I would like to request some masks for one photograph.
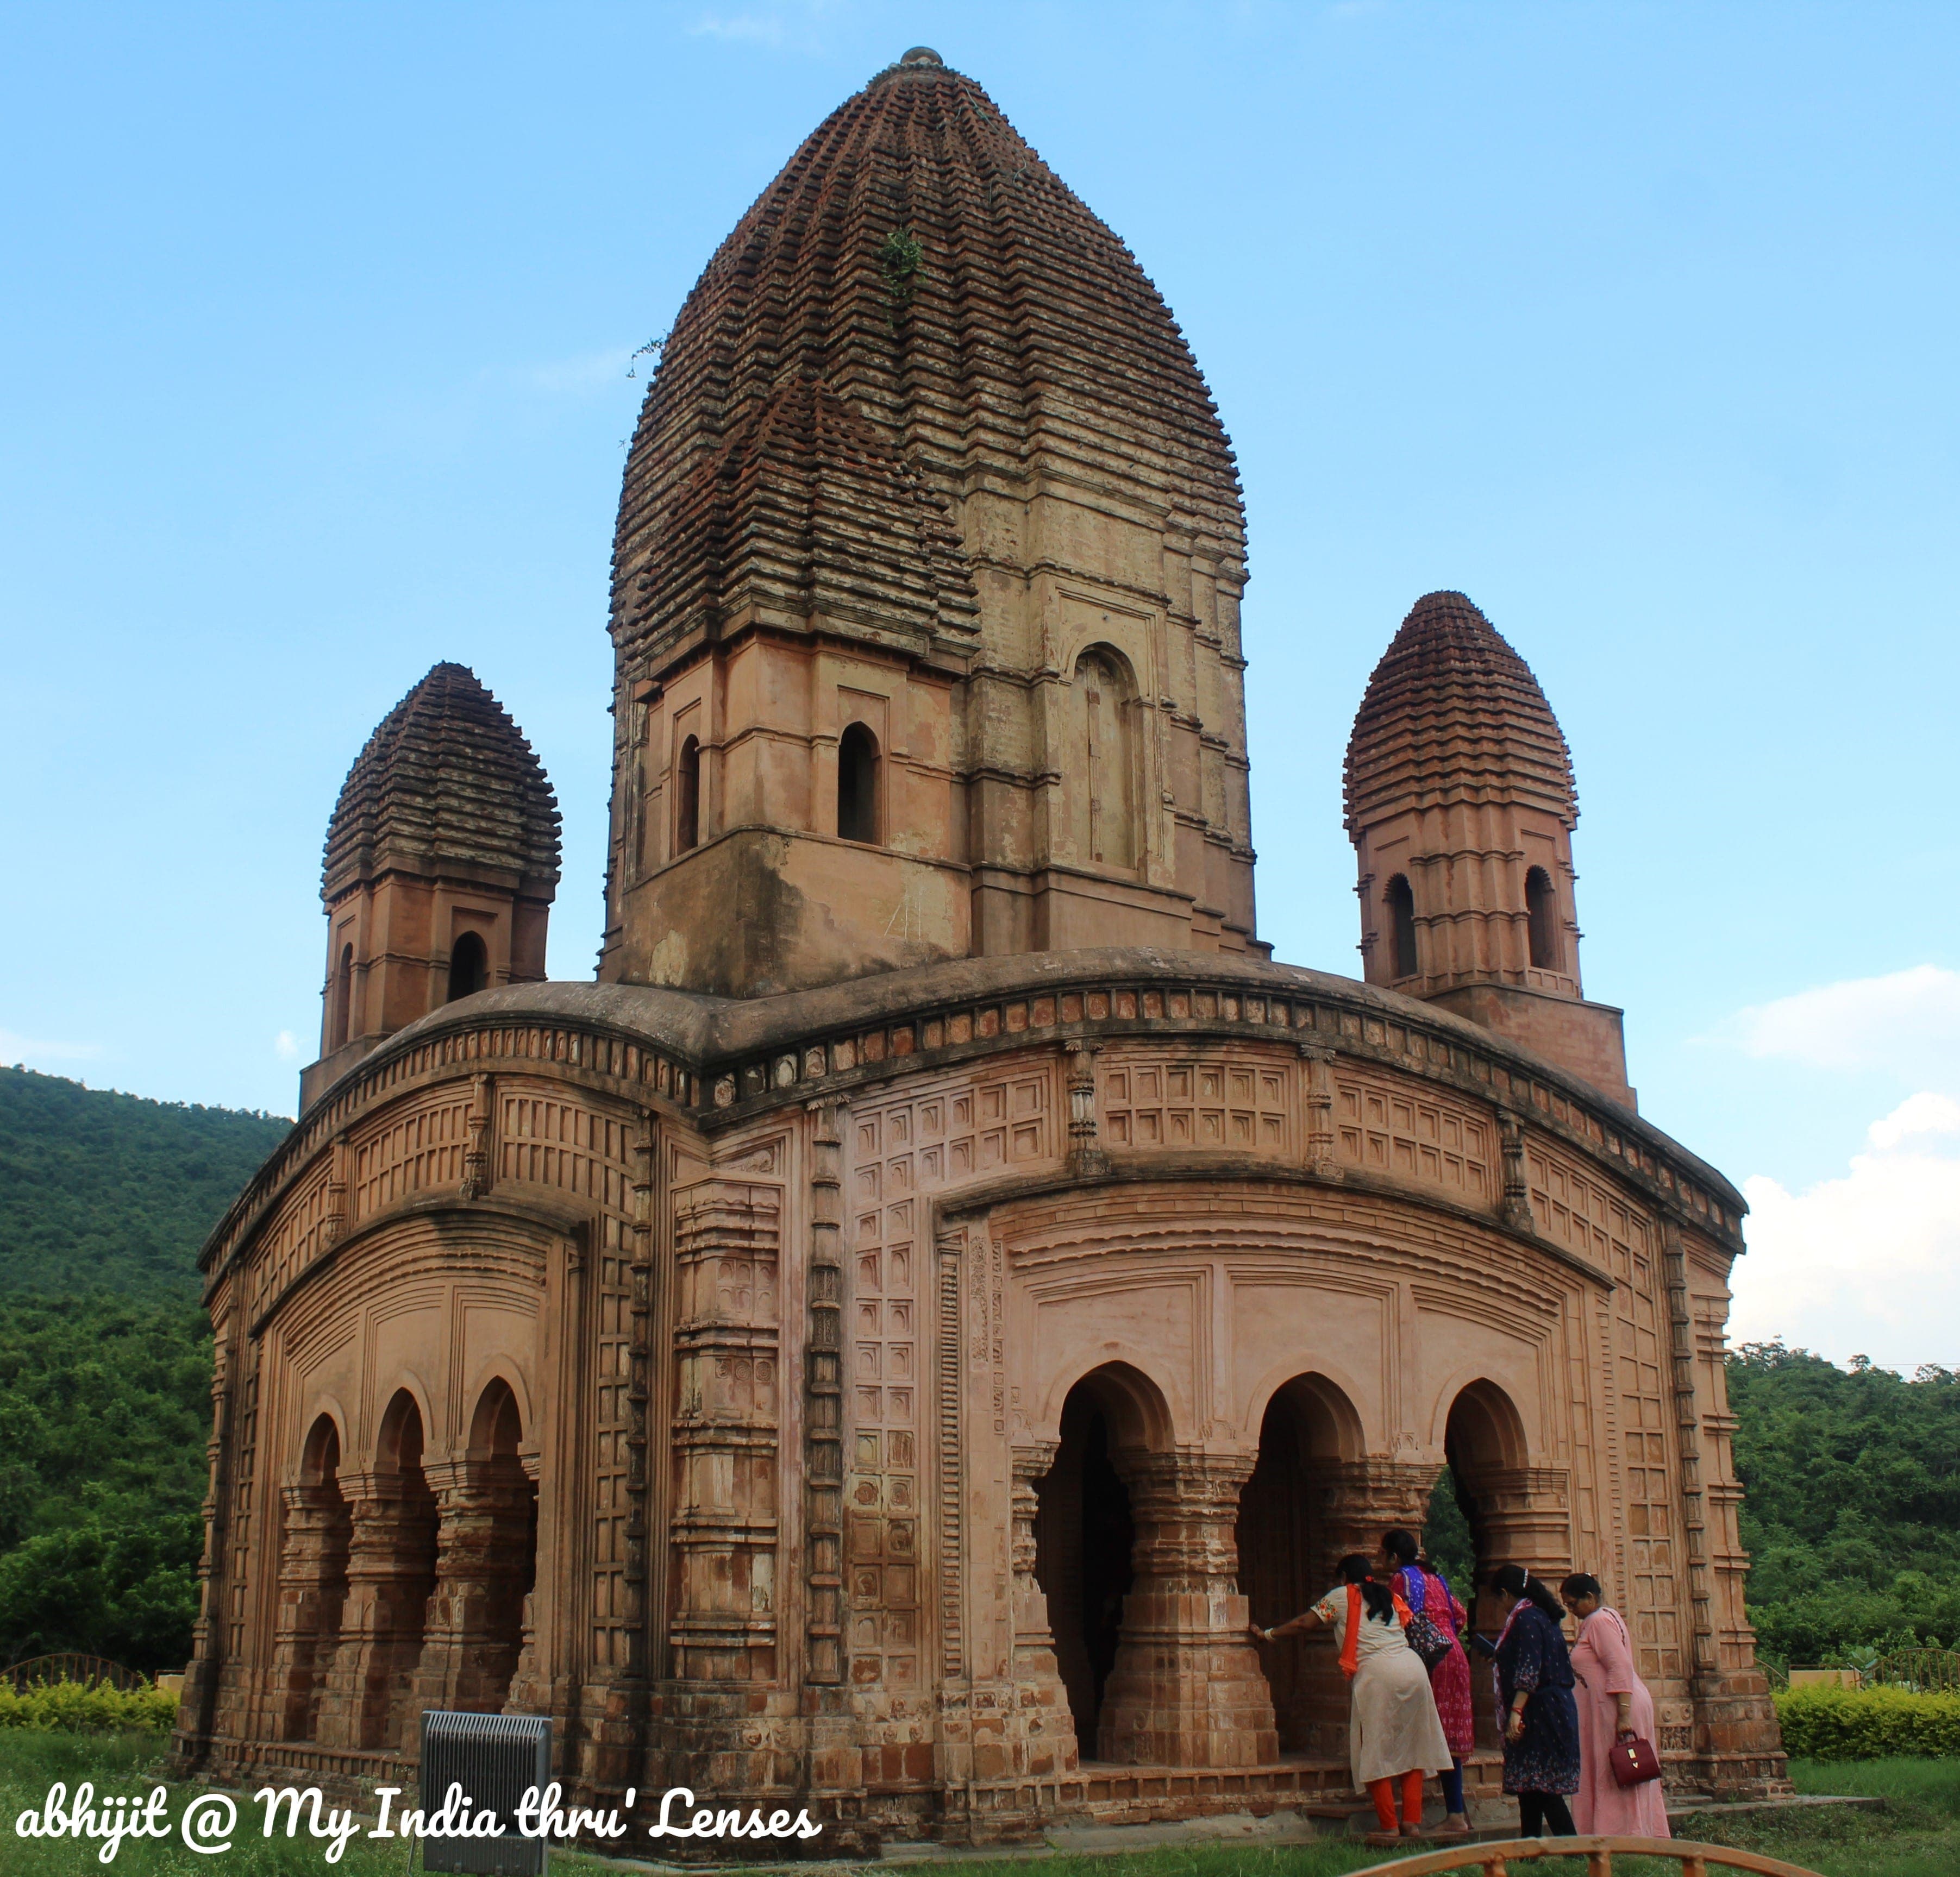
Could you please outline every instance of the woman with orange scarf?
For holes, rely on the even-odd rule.
[[[1324,1623],[1334,1629],[1339,1644],[1341,1668],[1351,1687],[1350,1759],[1354,1783],[1369,1790],[1381,1828],[1369,1840],[1379,1845],[1421,1836],[1424,1776],[1450,1770],[1452,1755],[1440,1722],[1427,1672],[1405,1636],[1408,1608],[1388,1586],[1374,1580],[1370,1560],[1357,1553],[1341,1560],[1341,1583],[1307,1611],[1268,1630],[1253,1626],[1255,1640],[1268,1643]],[[1398,1831],[1395,1794],[1401,1788],[1402,1823]]]

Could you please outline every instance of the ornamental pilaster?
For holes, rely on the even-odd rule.
[[[347,1587],[347,1567],[351,1524],[347,1506],[337,1486],[329,1482],[287,1487],[282,1492],[284,1518],[272,1664],[266,1703],[275,1739],[288,1741],[310,1739],[325,1678],[337,1647]]]
[[[522,1643],[523,1608],[533,1575],[533,1488],[515,1459],[466,1459],[425,1465],[425,1474],[437,1497],[438,1519],[434,1587],[428,1599],[423,1642],[404,1725],[412,1729],[424,1708],[492,1712],[504,1707],[517,1668]],[[404,1733],[403,1751],[415,1750],[413,1734]]]
[[[1195,1767],[1259,1765],[1278,1757],[1278,1735],[1270,1691],[1249,1636],[1249,1603],[1238,1588],[1235,1527],[1240,1494],[1253,1468],[1249,1455],[1119,1449],[1112,1458],[1128,1490],[1135,1538],[1132,1554],[1135,1578],[1125,1602],[1116,1657],[1105,1689],[1099,1723],[1099,1758],[1123,1763]]]

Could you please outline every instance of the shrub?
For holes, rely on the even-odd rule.
[[[1793,1756],[1826,1761],[1866,1760],[1892,1757],[1960,1757],[1960,1694],[1917,1693],[1892,1688],[1853,1689],[1817,1687],[1778,1693],[1774,1697],[1787,1752]]]
[[[179,1697],[148,1683],[126,1693],[105,1682],[92,1685],[64,1680],[52,1684],[34,1683],[18,1693],[10,1683],[0,1682],[0,1729],[23,1729],[43,1732],[97,1733],[165,1730],[174,1723]]]

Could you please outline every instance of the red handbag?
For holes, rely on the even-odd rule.
[[[1623,1735],[1615,1739],[1608,1758],[1615,1782],[1622,1789],[1635,1786],[1662,1777],[1662,1767],[1652,1742],[1635,1735]]]

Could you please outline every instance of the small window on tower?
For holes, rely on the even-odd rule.
[[[335,975],[332,990],[329,1050],[336,1050],[344,1046],[349,1039],[352,1012],[354,948],[349,944],[343,946]]]
[[[879,756],[877,741],[872,732],[862,723],[853,723],[845,729],[839,742],[838,757],[838,834],[844,840],[874,844],[880,841],[877,792]]]
[[[684,740],[676,764],[676,812],[674,850],[677,854],[692,849],[698,845],[699,836],[700,746],[698,738],[691,735]]]
[[[482,937],[473,932],[466,932],[457,939],[452,950],[449,978],[448,999],[451,1001],[485,988],[488,976],[487,952]]]
[[[1413,892],[1406,877],[1398,874],[1390,880],[1386,897],[1390,924],[1392,975],[1395,980],[1416,975],[1419,971]]]
[[[1554,970],[1559,968],[1558,925],[1557,895],[1548,873],[1543,867],[1532,867],[1528,873],[1526,883],[1530,964],[1535,968]]]

